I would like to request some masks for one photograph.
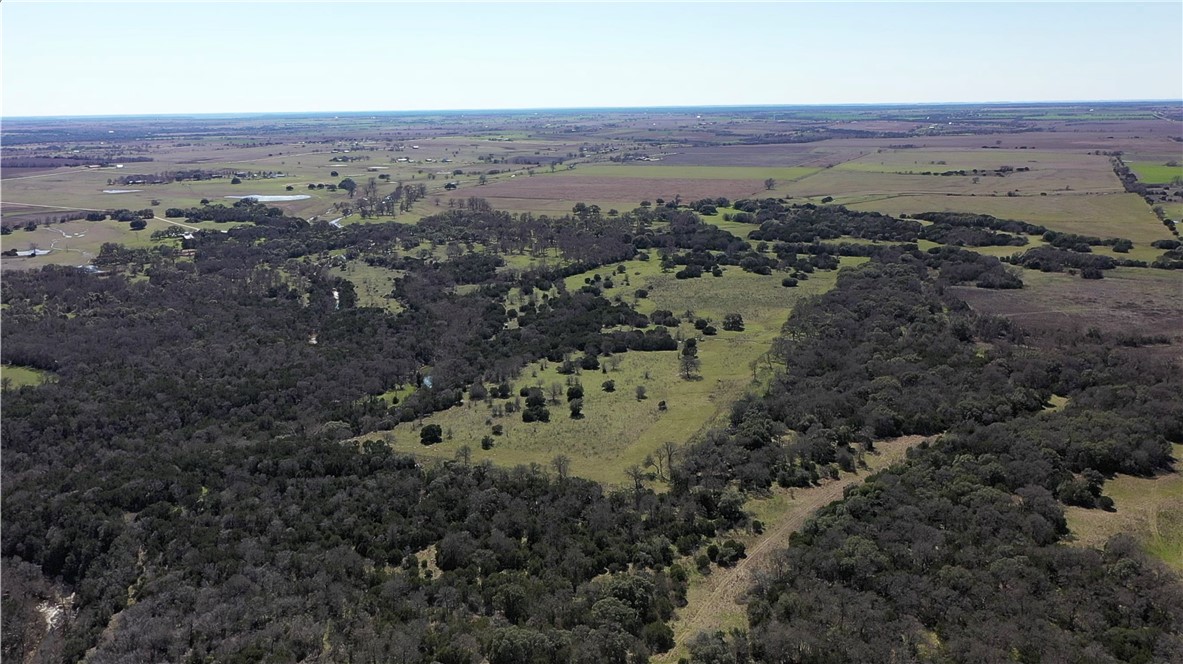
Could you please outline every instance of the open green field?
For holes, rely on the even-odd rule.
[[[1017,197],[917,195],[892,195],[861,200],[854,197],[846,203],[851,209],[873,211],[896,216],[903,213],[938,212],[963,212],[993,215],[1000,218],[1015,219],[1043,225],[1053,230],[1105,237],[1124,237],[1138,245],[1169,238],[1169,234],[1140,196],[1125,193],[1096,195],[1063,193],[1049,196],[1021,196]]]
[[[666,308],[681,317],[687,309],[718,324],[726,313],[741,313],[746,324],[743,332],[720,331],[716,337],[699,337],[700,377],[689,381],[680,377],[677,352],[631,352],[603,360],[601,371],[586,371],[576,377],[584,388],[584,418],[571,420],[566,402],[549,406],[550,423],[523,423],[518,412],[495,418],[485,403],[468,403],[422,420],[422,424],[438,424],[452,435],[443,442],[426,448],[419,443],[418,424],[405,423],[388,432],[369,435],[385,436],[398,450],[440,458],[453,458],[461,446],[469,446],[474,460],[488,459],[499,465],[545,464],[561,453],[571,458],[571,473],[613,485],[624,481],[624,468],[637,464],[668,440],[681,445],[725,417],[732,402],[757,384],[767,368],[765,355],[797,300],[833,288],[837,272],[818,272],[795,288],[783,288],[777,276],[760,276],[729,267],[722,276],[680,280],[661,272],[657,260],[624,262],[625,274],[614,273],[614,265],[567,278],[567,289],[577,289],[596,274],[613,277],[615,288],[604,291],[607,298],[619,294],[631,303],[635,289],[649,289],[649,296],[636,302],[643,314]],[[515,396],[522,386],[540,386],[549,395],[552,384],[566,387],[567,376],[559,375],[553,363],[540,362],[529,366],[512,386]],[[492,423],[505,428],[492,450],[480,450],[480,438],[490,433]],[[677,333],[684,337],[699,334],[685,321]],[[607,380],[615,381],[615,392],[604,392],[600,385]],[[637,400],[636,387],[645,387],[648,398]],[[843,266],[858,264],[861,259],[843,259]],[[662,411],[657,404],[665,400],[668,410]]]
[[[1183,220],[1183,203],[1170,203],[1162,205],[1166,214],[1167,218],[1177,221]]]
[[[0,261],[0,269],[31,269],[46,265],[84,265],[97,256],[103,243],[113,242],[136,248],[147,248],[166,243],[176,244],[177,240],[151,240],[151,232],[172,227],[171,223],[158,219],[150,219],[145,229],[138,231],[131,230],[129,224],[110,220],[99,222],[77,221],[39,226],[35,231],[15,230],[12,234],[0,237],[0,248],[23,250],[33,248],[53,250],[49,254],[35,257],[3,257]],[[238,224],[215,224],[207,222],[197,227],[226,229]]]
[[[1130,167],[1141,182],[1149,184],[1166,184],[1172,182],[1174,178],[1183,178],[1183,165],[1169,166],[1162,162],[1140,161],[1129,161],[1125,164]]]
[[[760,228],[759,224],[742,223],[723,219],[723,214],[733,214],[736,212],[734,208],[726,207],[728,208],[718,208],[717,214],[713,215],[700,215],[703,221],[731,233],[737,237],[746,240],[751,232]]]
[[[1065,508],[1070,530],[1078,545],[1101,548],[1110,537],[1120,533],[1131,534],[1141,541],[1147,552],[1178,572],[1183,572],[1183,475],[1179,468],[1183,455],[1183,444],[1174,444],[1173,456],[1177,459],[1175,472],[1148,478],[1119,475],[1104,484],[1104,494],[1113,498],[1116,507],[1113,512],[1075,507]]]
[[[391,313],[398,313],[404,309],[397,300],[387,297],[392,291],[395,279],[401,276],[400,272],[366,264],[364,261],[354,260],[341,267],[334,268],[329,272],[333,275],[346,278],[353,283],[358,299],[358,306],[382,308]]]
[[[567,261],[562,257],[560,250],[556,248],[547,248],[542,254],[522,253],[501,254],[501,258],[506,262],[502,270],[527,270],[558,266],[563,264]]]
[[[7,386],[13,388],[18,388],[26,386],[36,386],[52,378],[52,374],[35,369],[20,366],[4,364],[0,366],[0,380]]]

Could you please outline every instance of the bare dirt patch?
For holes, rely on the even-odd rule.
[[[1029,270],[1023,271],[1024,288],[1017,291],[1000,291],[967,287],[954,287],[956,294],[978,311],[1008,317],[1026,328],[1044,330],[1085,330],[1093,326],[1105,334],[1165,335],[1173,339],[1173,344],[1139,349],[1178,362],[1183,362],[1183,298],[1183,273],[1145,268],[1119,268],[1105,272],[1102,280],[1087,280],[1065,273],[1045,273]]]

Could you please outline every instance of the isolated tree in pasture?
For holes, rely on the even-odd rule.
[[[772,178],[767,178],[764,182],[764,186],[766,190],[771,190],[776,186],[776,181]]]
[[[655,456],[668,472],[673,469],[675,461],[678,455],[679,449],[678,445],[672,441],[665,441],[658,449]]]
[[[655,474],[659,480],[666,481],[670,478],[670,472],[673,468],[677,450],[677,445],[671,441],[667,441],[660,446],[653,454],[647,455],[644,461],[645,468],[653,468]]]
[[[526,406],[522,412],[522,418],[523,422],[549,422],[550,415],[548,410],[545,405],[546,399],[541,389],[535,387],[528,390],[526,401]]]
[[[729,313],[724,316],[722,326],[725,331],[744,331],[744,322],[741,314],[735,313]]]
[[[571,462],[570,458],[565,455],[561,454],[554,457],[551,461],[551,465],[559,478],[564,480],[569,477]]]
[[[379,199],[378,183],[376,178],[369,178],[362,190],[363,197],[372,204],[376,203]]]
[[[683,379],[689,380],[697,376],[701,365],[701,360],[695,356],[689,355],[682,355],[679,362],[679,372]]]
[[[352,198],[357,187],[356,182],[350,178],[345,178],[338,184],[338,188],[347,190],[349,192],[350,198]]]
[[[424,425],[420,432],[420,442],[424,445],[430,445],[439,443],[443,441],[443,431],[441,426],[437,424]]]
[[[581,384],[576,383],[568,387],[566,391],[566,396],[568,401],[572,401],[576,399],[582,399],[584,395],[584,391]]]

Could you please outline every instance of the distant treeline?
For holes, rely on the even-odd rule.
[[[89,166],[112,166],[118,163],[136,163],[153,161],[151,157],[121,155],[115,156],[107,155],[103,156],[53,157],[7,157],[0,160],[0,168],[4,169],[19,168],[47,168]]]
[[[154,184],[164,184],[189,180],[198,181],[231,177],[234,173],[234,169],[219,169],[215,170],[197,169],[183,169],[185,170],[167,171],[150,174],[127,174],[107,180],[109,185]]]

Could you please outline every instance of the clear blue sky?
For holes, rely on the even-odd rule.
[[[702,105],[1158,99],[1183,99],[1183,3],[878,3],[874,4],[740,3],[333,3],[25,2],[5,0],[0,6],[3,29],[3,116],[52,115]]]

